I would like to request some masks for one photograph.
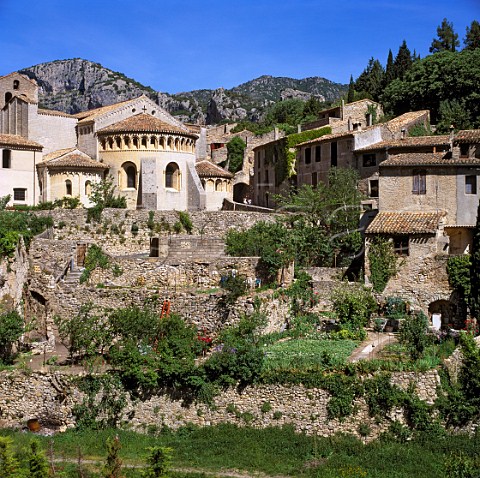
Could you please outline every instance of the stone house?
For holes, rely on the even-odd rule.
[[[205,191],[196,170],[196,143],[198,135],[145,96],[72,115],[38,108],[38,85],[32,80],[16,72],[0,78],[0,133],[24,138],[23,146],[36,144],[34,164],[26,158],[20,168],[28,177],[14,189],[25,189],[25,181],[29,184],[29,200],[25,199],[21,203],[35,204],[39,200],[57,200],[70,195],[79,196],[85,207],[89,205],[88,196],[91,185],[107,174],[112,175],[116,193],[126,197],[128,209],[143,208],[158,210],[188,210],[205,209],[207,202],[210,208],[221,208],[218,191],[211,191],[213,197],[207,201]],[[11,184],[0,182],[0,195],[11,193]],[[225,187],[222,191],[221,197],[232,198],[232,189]],[[18,166],[20,159],[19,153],[15,153],[14,164]],[[43,161],[40,152],[43,146],[45,157]]]
[[[388,158],[379,164],[378,213],[366,230],[366,254],[365,273],[367,283],[370,276],[368,254],[370,242],[379,235],[392,241],[395,252],[402,258],[398,262],[398,273],[389,282],[383,294],[385,296],[398,295],[410,301],[414,306],[432,314],[441,312],[443,324],[448,324],[457,305],[446,275],[446,263],[448,256],[468,253],[470,249],[480,196],[477,185],[480,166],[480,130],[461,131],[449,138],[451,150],[438,152],[445,148],[445,137],[440,137],[441,146],[424,138],[422,147],[435,149],[431,152],[390,154],[391,150],[387,153]]]

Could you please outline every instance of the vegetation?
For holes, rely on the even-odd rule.
[[[375,237],[371,242],[369,248],[368,259],[370,267],[370,276],[369,278],[373,286],[373,291],[380,293],[384,290],[390,278],[396,274],[397,268],[397,258],[393,250],[393,244],[389,241],[381,237]]]
[[[101,248],[95,244],[89,246],[85,259],[84,269],[81,275],[80,279],[80,283],[86,282],[90,277],[91,273],[98,267],[102,269],[106,269],[110,266],[110,262],[109,257],[105,254]]]
[[[241,137],[237,136],[230,140],[227,144],[227,152],[228,150],[227,159],[227,168],[230,172],[235,173],[241,170],[243,165],[244,153],[246,146],[245,141]]]
[[[420,312],[413,315],[407,315],[403,320],[400,330],[399,339],[400,343],[405,344],[412,360],[416,360],[422,356],[429,342],[429,337],[427,334],[428,320],[424,313]]]
[[[22,318],[17,311],[14,310],[5,312],[0,315],[0,363],[6,364],[7,363],[11,363],[13,358],[14,358],[13,349],[14,344],[19,340],[24,331],[24,323]]]
[[[92,191],[89,198],[93,205],[92,207],[88,209],[87,222],[92,222],[90,221],[99,222],[100,220],[102,211],[106,208],[126,208],[127,206],[125,197],[119,195],[115,196],[114,191],[115,191],[115,187],[113,183],[113,178],[110,176],[97,183],[92,183]]]

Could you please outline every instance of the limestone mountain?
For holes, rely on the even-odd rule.
[[[183,122],[214,124],[224,120],[235,121],[246,119],[256,121],[261,118],[266,108],[273,103],[288,98],[296,97],[305,100],[312,96],[328,101],[336,99],[346,91],[346,85],[335,83],[320,77],[315,77],[298,80],[284,77],[263,76],[228,90],[221,88],[214,90],[207,89],[171,94],[157,91],[134,80],[91,61],[76,58],[67,60],[59,60],[40,64],[19,70],[39,83],[39,99],[42,107],[66,112],[72,114],[129,99],[145,94]]]

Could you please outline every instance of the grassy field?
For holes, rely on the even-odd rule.
[[[417,478],[444,477],[444,461],[450,454],[462,452],[465,456],[476,457],[480,444],[480,436],[469,438],[465,436],[430,436],[402,443],[391,441],[378,441],[365,445],[354,437],[340,435],[329,438],[313,437],[295,433],[290,427],[264,429],[238,428],[232,425],[223,425],[215,427],[195,428],[184,428],[175,433],[166,431],[156,437],[118,430],[94,431],[72,431],[54,436],[52,445],[48,445],[51,438],[38,437],[45,449],[52,447],[57,458],[76,459],[80,448],[84,460],[97,460],[102,463],[106,455],[105,442],[108,437],[119,436],[122,446],[121,454],[124,464],[144,464],[147,447],[155,445],[169,446],[174,449],[174,468],[194,470],[189,473],[175,472],[175,477],[188,476],[195,478],[205,472],[224,473],[228,470],[237,470],[238,474],[249,476],[260,473],[270,476],[321,477]],[[23,450],[32,438],[29,434],[8,432],[4,430],[0,434],[13,436],[20,457],[24,456]],[[140,476],[140,469],[125,469],[126,475],[131,478]],[[76,464],[69,464],[69,478],[78,475],[75,471]]]
[[[358,343],[351,340],[306,339],[291,339],[275,343],[265,347],[266,359],[264,366],[265,370],[316,368],[333,368],[344,365],[353,350],[357,347]]]

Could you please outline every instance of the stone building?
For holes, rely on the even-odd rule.
[[[72,115],[38,108],[38,85],[32,80],[15,72],[0,78],[0,133],[24,139],[11,140],[19,151],[20,142],[29,151],[34,149],[34,162],[27,158],[28,154],[15,153],[13,165],[22,172],[22,184],[14,184],[13,189],[26,189],[28,194],[15,193],[16,197],[24,196],[22,203],[34,204],[39,200],[54,200],[70,196],[79,196],[83,205],[89,206],[88,196],[92,184],[102,179],[106,175],[112,175],[116,193],[126,197],[128,209],[143,208],[158,210],[191,210],[204,209],[208,202],[209,208],[221,208],[220,196],[232,199],[233,192],[231,187],[211,191],[212,197],[208,199],[196,170],[196,143],[198,135],[145,96]],[[0,180],[0,196],[13,192],[10,182]],[[40,157],[42,146],[45,158]]]
[[[449,285],[445,267],[448,256],[468,253],[470,249],[480,196],[477,184],[480,165],[480,130],[459,131],[448,139],[452,148],[447,151],[435,152],[387,154],[387,158],[379,165],[378,213],[366,230],[366,282],[370,275],[368,256],[369,245],[375,237],[380,236],[391,241],[395,252],[403,258],[398,261],[398,273],[389,282],[383,294],[400,296],[408,300],[415,306],[431,313],[441,313],[443,325],[449,323],[456,305]],[[439,150],[445,149],[445,137],[440,137],[438,143],[423,138],[421,147]]]

